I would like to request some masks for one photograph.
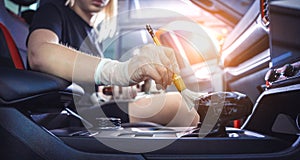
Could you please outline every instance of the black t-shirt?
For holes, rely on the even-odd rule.
[[[48,29],[54,32],[58,37],[60,43],[64,45],[69,46],[77,50],[79,50],[89,54],[102,57],[101,44],[96,42],[97,37],[96,33],[92,27],[88,24],[69,7],[64,5],[64,1],[60,1],[50,2],[43,5],[38,9],[34,16],[33,20],[29,29],[29,35],[33,31],[37,29]]]

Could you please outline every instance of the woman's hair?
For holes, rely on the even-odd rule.
[[[113,17],[117,15],[117,2],[119,1],[115,0],[110,0],[106,6],[104,7],[103,12],[105,16],[105,19],[108,19]],[[72,7],[74,4],[76,0],[66,0],[65,5],[68,6]]]
[[[97,30],[95,31],[98,31],[98,41],[101,42],[107,38],[112,37],[116,34],[117,28],[117,9],[118,3],[117,5],[118,0],[110,0],[106,7],[101,11],[102,17],[102,19],[101,22],[97,22],[97,20],[96,20],[95,24],[97,24]],[[97,19],[99,20],[101,19],[101,18]]]
[[[105,18],[108,19],[113,17],[117,15],[117,8],[118,4],[116,3],[119,1],[115,0],[110,0],[106,7],[104,9]]]

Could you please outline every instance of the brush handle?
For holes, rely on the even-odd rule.
[[[175,73],[173,73],[172,79],[175,86],[179,92],[181,92],[186,89],[186,86],[183,80],[180,75],[179,75]],[[161,44],[158,39],[155,35],[152,28],[148,23],[146,26],[146,28],[147,30],[151,36],[155,44],[155,45],[160,46]]]
[[[175,72],[172,77],[173,82],[178,91],[181,92],[186,89],[186,86],[183,80],[179,74],[178,76]]]

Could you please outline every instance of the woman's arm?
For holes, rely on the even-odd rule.
[[[172,83],[172,74],[179,72],[178,66],[176,60],[174,51],[169,48],[161,46],[147,45],[136,50],[136,55],[126,62],[120,63],[120,62],[107,59],[101,61],[99,57],[90,56],[60,44],[57,35],[53,32],[47,29],[36,29],[30,35],[28,41],[28,54],[29,64],[32,69],[55,75],[70,81],[81,82],[92,82],[97,84],[101,84],[110,85],[108,84],[126,86],[131,84],[140,82],[147,78],[153,79],[160,88],[165,88]]]
[[[47,29],[38,29],[33,31],[29,37],[28,42],[28,54],[29,64],[32,69],[35,70],[55,75],[70,81],[74,81],[93,82],[94,84],[94,73],[97,66],[101,58],[91,56],[81,53],[78,51],[60,44],[57,35],[53,32]]]

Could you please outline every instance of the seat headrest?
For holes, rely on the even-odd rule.
[[[36,0],[10,0],[19,5],[25,6],[28,6],[38,1]]]

